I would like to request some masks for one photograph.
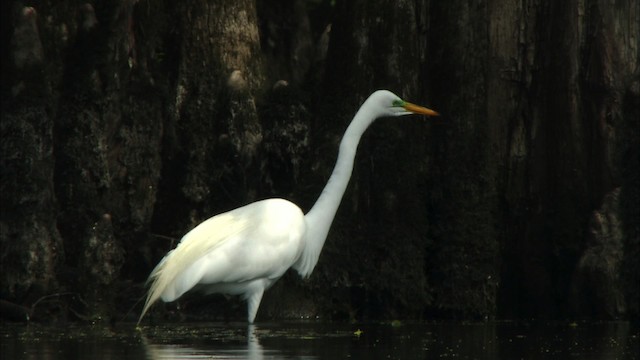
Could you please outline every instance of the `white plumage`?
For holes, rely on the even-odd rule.
[[[294,204],[282,199],[269,199],[256,202],[213,217],[203,222],[184,236],[176,248],[168,253],[155,268],[149,278],[151,285],[142,316],[159,297],[166,302],[174,301],[198,284],[203,285],[203,291],[210,293],[242,294],[247,299],[262,296],[262,292],[276,281],[299,257],[302,250],[302,240],[305,228],[303,212]],[[257,310],[257,303],[255,310],[250,309],[252,321]]]
[[[207,293],[221,293],[244,296],[248,305],[248,322],[253,323],[264,292],[292,266],[302,277],[308,277],[315,266],[332,222],[351,175],[357,146],[363,133],[375,119],[384,116],[396,116],[414,113],[435,116],[436,112],[404,101],[389,91],[381,90],[372,94],[362,106],[348,127],[342,139],[336,165],[328,182],[312,209],[305,216],[298,206],[284,199],[269,199],[256,202],[215,216],[203,222],[185,235],[176,248],[170,251],[153,270],[148,280],[151,284],[141,316],[140,321],[152,304],[159,299],[168,302],[173,301],[197,286]]]

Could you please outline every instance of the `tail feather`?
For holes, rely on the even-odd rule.
[[[149,309],[160,297],[163,292],[166,285],[166,281],[160,281],[167,260],[171,255],[174,252],[172,251],[168,253],[154,269],[148,279],[147,284],[151,283],[145,303],[137,324],[139,324],[146,313]]]

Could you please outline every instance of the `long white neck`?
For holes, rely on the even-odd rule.
[[[305,216],[306,230],[306,244],[299,260],[293,267],[299,272],[302,277],[308,277],[314,269],[334,218],[350,179],[352,173],[357,147],[363,133],[376,118],[371,115],[361,108],[355,116],[345,132],[340,144],[337,161],[332,173],[321,194],[312,208]]]

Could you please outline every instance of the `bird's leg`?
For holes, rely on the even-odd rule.
[[[249,323],[253,323],[255,318],[262,298],[264,293],[264,287],[260,287],[251,293],[246,295],[247,300],[248,312],[248,319]]]

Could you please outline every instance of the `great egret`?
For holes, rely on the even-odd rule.
[[[375,119],[386,116],[391,117],[415,113],[437,117],[437,112],[405,101],[388,90],[380,90],[373,93],[362,105],[345,132],[340,144],[337,162],[329,179],[317,201],[306,215],[298,206],[286,200],[277,198],[258,201],[212,217],[200,224],[185,235],[175,249],[171,250],[158,264],[149,277],[151,284],[138,324],[152,304],[160,298],[166,302],[172,302],[197,285],[206,293],[220,293],[243,296],[248,305],[248,322],[253,323],[264,292],[272,285],[292,266],[304,279],[312,273],[350,178],[358,144],[363,133]]]

